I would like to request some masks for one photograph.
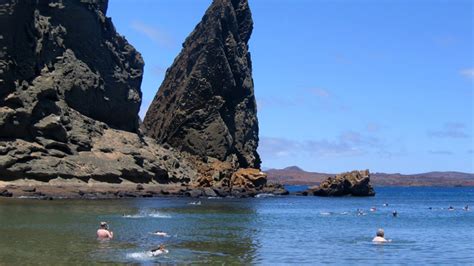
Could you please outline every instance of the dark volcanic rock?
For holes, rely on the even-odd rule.
[[[359,196],[374,196],[375,194],[373,188],[370,184],[370,174],[368,169],[363,171],[354,171],[337,175],[336,177],[330,177],[323,182],[319,186],[311,187],[306,193],[310,195],[321,196],[342,196],[346,195]]]
[[[201,197],[203,195],[203,191],[200,189],[192,189],[190,190],[186,192],[185,192],[184,196],[195,198]]]
[[[46,0],[42,1],[28,0],[6,0],[0,2],[0,103],[2,109],[0,119],[0,136],[5,138],[24,137],[34,138],[42,132],[34,127],[37,122],[46,117],[52,115],[59,117],[67,116],[66,109],[71,108],[86,116],[105,123],[113,128],[136,132],[138,125],[138,113],[141,102],[141,94],[140,87],[144,63],[139,53],[121,36],[117,34],[110,18],[105,17],[108,0]]]
[[[266,184],[261,190],[262,193],[274,194],[275,195],[289,195],[289,191],[285,189],[283,185],[274,183],[268,183],[270,184]]]
[[[203,191],[204,195],[208,197],[216,197],[219,195],[211,188],[204,188]]]
[[[144,119],[143,127],[148,136],[156,139],[160,143],[167,143],[176,148],[204,158],[209,156],[222,161],[232,161],[235,168],[260,168],[260,159],[256,150],[258,143],[258,123],[256,113],[256,103],[253,90],[252,67],[248,44],[253,27],[253,22],[247,0],[214,0],[201,21],[184,43],[182,51],[168,70],[164,80]]]
[[[12,193],[7,190],[1,190],[0,193],[0,197],[12,197],[13,195],[13,193]]]

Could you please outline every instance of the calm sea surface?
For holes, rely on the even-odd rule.
[[[474,188],[376,188],[377,196],[370,198],[328,198],[291,196],[248,199],[201,199],[201,205],[189,205],[193,199],[177,198],[84,201],[80,200],[57,200],[51,201],[0,199],[0,265],[43,264],[47,265],[68,264],[115,263],[154,264],[158,263],[173,264],[195,263],[200,264],[389,264],[447,264],[474,265]],[[116,237],[110,241],[99,241],[94,237],[99,221],[108,221]],[[386,236],[393,241],[387,244],[374,244],[370,242],[378,228],[385,228]],[[163,242],[170,251],[165,255],[151,257],[147,251]],[[160,237],[150,233],[157,230],[162,230],[169,233],[171,237]],[[363,209],[366,215],[357,215],[356,209]],[[472,210],[466,212],[462,208],[468,204]],[[392,210],[398,211],[398,217],[392,217]],[[449,211],[448,206],[453,206],[455,210]],[[368,211],[373,206],[377,211]]]

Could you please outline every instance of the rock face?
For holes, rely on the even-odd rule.
[[[87,179],[119,183],[123,179],[139,182],[187,182],[197,174],[183,160],[178,152],[158,146],[154,140],[142,137],[138,132],[138,113],[141,102],[141,83],[144,63],[139,53],[121,36],[117,34],[110,18],[106,18],[107,0],[21,0],[0,1],[0,180],[12,180],[24,178],[46,181],[57,177]]]
[[[105,123],[112,128],[134,132],[138,129],[138,113],[141,102],[141,94],[140,87],[144,64],[140,54],[121,36],[117,34],[110,18],[105,17],[108,0],[46,0],[42,1],[30,0],[6,0],[0,2],[0,106],[0,137],[33,139],[38,136],[51,137],[59,141],[65,141],[65,133],[67,125],[68,109],[76,111],[82,115]],[[45,136],[57,130],[61,131],[53,136]],[[57,118],[62,120],[47,125]],[[56,116],[42,122],[48,116]]]
[[[343,196],[347,195],[358,196],[374,196],[375,194],[373,187],[370,184],[370,174],[368,169],[363,171],[354,171],[340,174],[335,177],[330,177],[324,181],[318,186],[312,187],[304,194],[319,196]]]
[[[178,149],[198,156],[204,159],[208,157],[231,163],[234,170],[241,168],[260,168],[260,159],[256,150],[258,145],[258,123],[256,113],[256,103],[253,90],[252,67],[248,44],[253,27],[253,22],[247,0],[214,0],[201,21],[184,43],[182,51],[168,70],[165,79],[147,113],[143,124],[146,134],[161,143],[167,143]]]
[[[76,178],[83,181],[93,180],[119,184],[123,180],[143,183],[153,181],[157,183],[187,183],[196,175],[196,171],[186,163],[186,159],[177,152],[157,145],[151,138],[141,138],[138,134],[106,128],[94,133],[89,143],[91,151],[79,151],[73,150],[74,146],[51,139],[39,138],[34,142],[19,139],[12,141],[0,141],[0,180],[9,181],[24,178],[46,182],[59,177],[66,179]]]
[[[264,185],[266,185],[267,179],[267,175],[259,170],[257,169],[248,168],[246,169],[240,169],[232,175],[231,182],[232,186],[237,186],[251,188],[259,188],[257,189],[263,188]]]

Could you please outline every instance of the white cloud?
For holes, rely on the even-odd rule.
[[[310,92],[315,95],[321,98],[328,98],[330,97],[330,93],[326,90],[319,88],[312,88],[314,89],[310,89]]]
[[[464,69],[460,71],[460,74],[465,77],[467,78],[474,79],[474,68],[467,68],[469,69]]]
[[[173,46],[174,42],[170,36],[164,31],[157,28],[157,27],[146,24],[140,21],[134,21],[130,24],[131,28],[145,36],[157,44],[161,46],[168,47]]]
[[[435,155],[452,155],[453,153],[453,152],[446,150],[430,150],[429,153]]]
[[[380,131],[382,127],[380,127],[382,126],[376,123],[368,123],[366,126],[366,130],[371,133]]]
[[[300,156],[331,157],[339,157],[356,156],[365,154],[371,151],[379,152],[384,151],[383,145],[379,139],[370,136],[366,136],[354,131],[347,131],[342,133],[339,137],[334,140],[328,140],[326,139],[301,141],[282,138],[268,137],[262,137],[260,141],[259,150],[263,158],[276,158]]]
[[[461,123],[456,123],[450,122],[452,123],[445,123],[445,124],[442,129],[436,130],[428,131],[428,135],[431,137],[440,138],[468,138],[471,136],[465,131],[466,129],[466,125]]]

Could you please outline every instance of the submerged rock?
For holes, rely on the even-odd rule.
[[[312,187],[307,190],[303,195],[328,196],[343,196],[347,195],[358,196],[374,196],[375,194],[374,190],[370,183],[370,175],[369,170],[365,170],[361,171],[355,171],[339,174],[334,177],[330,177],[324,181],[318,186]]]
[[[147,135],[155,139],[160,143],[166,143],[178,149],[198,156],[203,159],[210,157],[231,163],[234,171],[240,168],[260,168],[260,158],[257,152],[258,140],[258,126],[256,105],[252,75],[252,66],[248,44],[253,27],[252,17],[247,0],[214,0],[201,21],[183,44],[183,49],[167,72],[164,80],[144,119],[143,127]]]

